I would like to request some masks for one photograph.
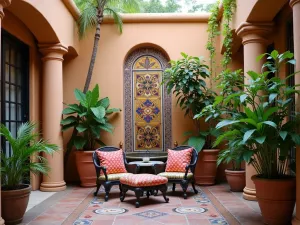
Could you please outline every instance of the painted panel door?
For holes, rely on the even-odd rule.
[[[162,118],[162,113],[163,109],[162,102],[163,95],[161,82],[163,73],[161,63],[155,58],[151,56],[143,56],[138,58],[133,67],[133,98],[134,138],[134,145],[136,151],[154,150],[159,151],[163,151],[163,130],[164,130]]]

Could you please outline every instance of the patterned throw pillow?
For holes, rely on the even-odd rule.
[[[117,150],[119,151],[106,152],[100,151],[96,151],[98,157],[100,161],[100,165],[106,168],[107,175],[108,174],[125,173],[127,173],[124,162],[123,155],[123,151],[121,150]],[[103,175],[102,169],[101,171],[101,175]]]
[[[166,169],[165,171],[168,172],[185,172],[185,167],[189,164],[190,164],[193,149],[191,148],[189,148],[189,149],[177,151],[175,150],[168,150],[168,155]]]

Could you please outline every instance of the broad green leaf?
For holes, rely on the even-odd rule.
[[[259,144],[263,144],[266,138],[266,136],[260,136],[262,137],[258,137],[254,138]]]
[[[257,129],[251,129],[253,130],[249,130],[246,132],[245,133],[243,138],[243,142],[246,143],[247,141],[252,135],[256,130]]]
[[[109,107],[110,103],[110,101],[108,97],[104,98],[99,101],[100,106],[104,107],[106,109]]]
[[[77,121],[77,118],[74,116],[70,116],[66,118],[62,120],[61,119],[61,124],[64,125],[66,125]]]
[[[99,119],[100,119],[104,118],[106,112],[104,107],[100,106],[96,107],[91,108],[92,111],[95,116]]]
[[[286,131],[279,131],[279,134],[284,142],[285,138],[286,139],[288,132]]]
[[[250,162],[252,155],[253,157],[254,152],[252,151],[244,151],[243,154],[243,158],[248,164]]]
[[[251,109],[247,107],[245,107],[245,112],[248,118],[250,118],[256,121],[258,120],[257,116],[256,115],[252,110],[251,112]]]
[[[78,101],[83,105],[85,106],[87,105],[86,102],[86,96],[83,92],[78,89],[75,89],[74,93],[75,95],[75,97],[77,100]]]
[[[80,125],[76,126],[77,131],[80,133],[85,131],[86,130],[88,129],[82,124],[78,124]]]
[[[264,112],[263,116],[263,120],[267,120],[271,115],[279,110],[278,107],[271,107],[273,108],[269,108],[266,112]]]
[[[247,94],[244,94],[240,96],[240,100],[243,104],[245,100],[246,100],[248,96]]]
[[[74,144],[75,148],[79,150],[83,149],[83,148],[87,141],[86,139],[80,136],[78,136],[74,138]]]
[[[277,93],[271,93],[269,96],[269,103],[272,103],[274,100],[278,95]]]
[[[106,114],[111,114],[116,112],[120,112],[122,110],[118,108],[112,108],[107,110],[106,109]]]
[[[95,126],[91,126],[92,134],[93,132],[94,137],[99,138],[100,138],[100,134],[101,128],[99,124],[99,126],[97,125],[93,125]]]
[[[258,125],[255,120],[251,119],[252,118],[248,118],[246,119],[240,119],[239,122],[249,123],[250,124],[256,127],[258,127]]]
[[[200,152],[205,144],[205,138],[201,137],[190,137],[188,141],[188,145],[193,147],[199,152]]]
[[[300,136],[299,135],[294,133],[290,133],[291,136],[293,141],[294,141],[296,145],[300,145]]]
[[[217,130],[218,129],[219,129],[226,126],[236,123],[240,122],[238,121],[228,120],[224,120],[220,122],[216,125]]]
[[[265,121],[261,123],[266,124],[275,128],[277,128],[277,126],[274,122],[270,121]]]
[[[76,113],[74,110],[68,107],[69,108],[65,108],[62,113],[63,115],[67,115],[71,114]]]
[[[256,58],[256,61],[259,61],[267,54],[265,53],[260,55]]]

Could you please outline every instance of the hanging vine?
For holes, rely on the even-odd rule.
[[[233,40],[232,35],[230,24],[232,20],[233,14],[236,8],[236,0],[223,0],[223,19],[224,21],[223,26],[223,30],[222,35],[223,33],[224,39],[223,44],[225,48],[225,53],[224,51],[222,62],[222,66],[224,70],[227,69],[228,65],[231,61],[231,57],[232,53],[231,49]]]
[[[236,0],[222,0],[223,8],[223,30],[222,34],[224,37],[224,43],[225,51],[223,55],[223,58],[221,62],[224,71],[226,69],[231,61],[231,54],[232,56],[231,48],[233,39],[230,25],[236,6]],[[210,69],[213,79],[214,77],[214,69],[216,66],[216,62],[215,58],[216,54],[216,37],[220,35],[220,23],[218,18],[219,16],[219,10],[220,0],[218,0],[211,9],[211,15],[208,22],[208,40],[206,48],[210,53]],[[212,83],[212,79],[211,80]]]
[[[216,53],[216,45],[215,40],[216,42],[216,37],[220,34],[219,29],[219,23],[218,19],[219,11],[219,6],[220,0],[218,0],[212,7],[210,11],[211,15],[208,22],[208,30],[207,28],[208,34],[208,41],[206,47],[206,48],[210,53],[210,70],[211,76],[210,83],[210,87],[212,87],[212,82],[214,75],[214,68],[216,65],[215,57]]]

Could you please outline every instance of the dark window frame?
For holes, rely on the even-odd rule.
[[[27,122],[29,118],[29,61],[30,57],[29,52],[29,46],[24,43],[4,30],[2,28],[1,43],[1,79],[0,83],[1,87],[1,104],[0,102],[1,110],[1,115],[0,119],[1,123],[5,124],[9,123],[9,130],[11,130],[11,123],[15,123],[17,129],[21,123]],[[14,64],[11,60],[11,55],[9,55],[9,62],[6,62],[5,55],[4,56],[5,51],[4,49],[5,47],[4,42],[9,48],[9,54],[11,54],[11,48],[14,48],[20,54],[21,60],[20,59],[21,65]],[[1,136],[1,147],[3,152],[11,156],[12,152],[10,147],[6,150],[6,144],[5,139]],[[10,74],[11,68],[15,68],[15,81],[12,81]],[[14,102],[11,98],[11,89],[12,87],[16,88]],[[6,70],[7,65],[9,68],[9,79],[10,80],[6,81]],[[15,117],[11,119],[13,110],[11,105],[15,105]],[[9,115],[7,115],[6,108],[6,104],[10,105],[9,106]],[[8,97],[6,94],[6,84],[9,88]],[[17,88],[19,88],[21,92],[20,96],[18,96]],[[18,81],[17,74],[19,71],[19,84]],[[17,98],[22,97],[19,99]],[[21,112],[18,111],[21,110]]]

